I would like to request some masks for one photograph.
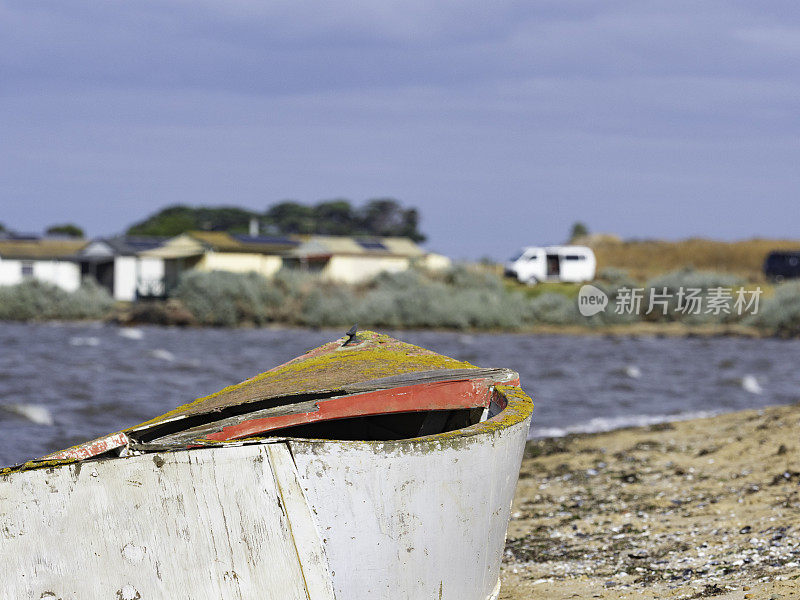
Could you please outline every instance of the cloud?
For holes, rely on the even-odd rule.
[[[322,3],[186,0],[0,2],[0,110],[14,117],[0,123],[0,197],[7,199],[0,221],[34,229],[55,220],[78,220],[96,234],[115,231],[162,205],[175,202],[245,204],[257,208],[289,196],[308,201],[342,195],[358,200],[389,194],[422,209],[423,225],[435,245],[458,254],[506,253],[501,245],[556,240],[574,219],[625,234],[681,235],[685,232],[727,236],[755,234],[750,207],[766,195],[785,211],[794,205],[798,152],[798,12],[793,4],[776,2],[765,7],[736,2],[562,1]],[[789,231],[787,220],[760,228],[763,235]],[[725,219],[715,218],[721,197],[730,199]],[[691,222],[675,206],[699,215]]]
[[[768,57],[753,57],[751,44],[742,39],[741,28],[752,15],[722,4],[671,3],[666,10],[663,3],[571,3],[477,2],[385,2],[368,4],[352,2],[212,2],[204,0],[112,2],[98,0],[80,3],[5,3],[0,14],[1,64],[10,81],[34,87],[49,82],[64,86],[138,87],[159,89],[202,88],[264,94],[296,93],[316,90],[417,85],[461,85],[531,76],[584,77],[665,76],[758,74],[780,66],[766,64]]]

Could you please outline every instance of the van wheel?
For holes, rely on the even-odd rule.
[[[530,276],[525,283],[528,285],[535,285],[539,283],[538,277],[534,276]]]

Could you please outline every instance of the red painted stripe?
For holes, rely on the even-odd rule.
[[[62,459],[74,459],[83,460],[124,446],[129,442],[127,437],[124,433],[120,432],[99,439],[90,441],[79,446],[50,454],[39,460]]]
[[[386,414],[433,410],[449,410],[466,408],[487,407],[491,400],[490,386],[493,383],[485,379],[455,381],[420,384],[345,396],[318,401],[316,411],[249,420],[236,425],[224,427],[222,431],[206,435],[208,439],[220,441],[238,439],[292,426],[328,420]]]

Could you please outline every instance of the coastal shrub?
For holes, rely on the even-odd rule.
[[[302,316],[304,300],[322,283],[317,274],[295,269],[281,269],[269,282],[275,293],[280,295],[280,302],[273,303],[271,315],[274,321],[295,324],[303,324]]]
[[[341,326],[358,322],[362,327],[413,328],[442,328],[453,329],[486,328],[517,329],[524,324],[527,308],[526,300],[520,294],[509,294],[495,276],[485,277],[481,274],[472,274],[460,269],[441,275],[435,275],[413,270],[395,273],[382,273],[366,284],[357,286],[317,283],[317,287],[307,296],[300,311],[302,324],[318,327],[325,326]]]
[[[385,327],[450,327],[461,328],[469,326],[467,320],[456,314],[448,314],[448,308],[442,304],[449,303],[442,292],[444,286],[416,274],[410,274],[405,277],[395,277],[383,280],[367,292],[359,308],[359,318],[365,325]],[[406,278],[407,284],[402,286],[396,285]]]
[[[731,306],[731,313],[682,314],[677,309],[677,294],[680,289],[700,289],[704,304],[714,288],[737,289],[742,280],[732,275],[686,269],[661,276],[643,284],[635,283],[622,269],[604,269],[593,284],[608,294],[609,302],[604,311],[591,317],[581,316],[575,296],[580,286],[572,283],[568,294],[547,290],[532,298],[524,289],[507,286],[496,274],[486,270],[458,266],[445,272],[433,273],[412,269],[395,273],[382,273],[365,283],[347,284],[322,281],[318,274],[285,269],[269,280],[255,274],[189,272],[183,278],[173,296],[203,325],[231,326],[247,323],[261,325],[272,321],[315,327],[340,327],[358,323],[363,327],[517,330],[528,325],[576,325],[588,327],[636,322],[643,318],[651,320],[681,320],[691,323],[722,322],[739,318]],[[635,288],[643,291],[639,313],[616,312],[623,293]],[[665,289],[669,298],[667,314],[662,316],[658,307],[646,317],[650,289],[660,293]]]
[[[207,272],[189,271],[182,276],[173,294],[194,316],[200,324],[216,326],[233,326],[245,323],[261,325],[272,320],[277,309],[284,302],[284,293],[264,277],[255,273],[235,273],[220,271]]]
[[[113,305],[113,301],[107,291],[92,280],[85,280],[79,289],[71,293],[52,284],[33,279],[29,279],[17,285],[0,287],[0,319],[25,321],[30,320],[59,319],[96,319],[103,318]]]
[[[74,292],[63,296],[60,311],[62,319],[97,319],[106,316],[112,308],[114,301],[109,292],[92,278],[85,278],[82,283],[80,288]]]
[[[643,287],[631,278],[627,270],[613,267],[608,267],[600,271],[597,278],[592,284],[604,292],[608,297],[608,303],[604,311],[588,318],[588,324],[593,326],[623,324],[630,324],[641,320],[641,312],[622,310],[626,296],[633,289]]]
[[[611,286],[621,287],[623,286],[631,288],[636,286],[636,283],[630,275],[628,270],[615,267],[607,267],[600,270],[596,278],[595,284],[599,283]]]
[[[296,298],[305,296],[319,283],[319,278],[316,274],[296,269],[280,269],[270,281],[271,286],[281,292],[285,298]]]
[[[663,294],[666,305],[666,310],[659,304],[654,304],[654,309],[644,318],[651,320],[681,321],[692,324],[731,322],[740,318],[733,309],[736,290],[744,284],[741,278],[731,274],[707,271],[699,271],[689,268],[668,273],[648,281],[642,303],[642,312],[646,311],[649,306],[651,294],[656,294],[655,298]],[[731,290],[732,296],[728,304],[728,312],[712,309],[713,298],[720,287],[723,291]],[[696,305],[692,306],[686,296],[682,297],[685,310],[679,310],[679,293],[682,289],[685,295],[691,290],[699,290],[696,295],[699,299]]]
[[[349,285],[321,284],[310,292],[302,303],[300,312],[297,318],[300,324],[313,327],[338,326],[352,325],[358,321],[358,306],[359,300],[353,295],[353,290]]]
[[[54,285],[30,279],[16,285],[0,287],[0,319],[21,321],[43,319],[54,319],[58,318],[59,307],[62,305],[67,292]]]
[[[368,290],[401,291],[419,287],[426,283],[430,283],[434,280],[431,275],[415,269],[408,269],[408,270],[397,272],[383,272],[378,274],[365,284],[363,287]]]
[[[500,293],[505,289],[502,279],[497,274],[481,268],[470,267],[463,265],[456,265],[444,273],[444,282],[459,289],[478,289]]]
[[[530,301],[528,309],[528,320],[535,324],[566,325],[587,325],[589,322],[587,318],[581,315],[578,309],[576,300],[557,293],[547,292]]]
[[[787,337],[795,337],[800,336],[800,282],[795,281],[781,284],[776,288],[774,296],[766,300],[761,304],[757,313],[750,316],[745,320],[745,324],[760,328],[772,334]]]
[[[366,325],[388,327],[424,327],[457,329],[480,328],[514,329],[522,326],[525,314],[525,302],[521,297],[491,290],[473,289],[454,290],[451,286],[438,282],[422,282],[418,285],[401,290],[375,289],[368,293],[359,305],[359,322]]]

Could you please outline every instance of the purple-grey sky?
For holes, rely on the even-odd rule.
[[[592,231],[615,232],[627,237],[800,237],[800,6],[793,0],[760,3],[735,1],[455,1],[311,2],[307,1],[113,0],[0,0],[0,221],[15,229],[37,231],[55,222],[76,221],[92,235],[113,234],[167,204],[238,205],[258,209],[287,198],[310,202],[344,196],[358,203],[369,198],[391,196],[420,209],[429,247],[462,258],[505,257],[524,244],[562,241],[574,220],[585,221]]]

